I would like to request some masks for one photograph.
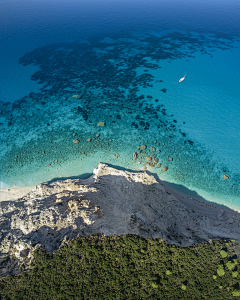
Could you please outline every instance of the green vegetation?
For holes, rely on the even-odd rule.
[[[235,299],[240,296],[240,261],[234,252],[235,242],[230,240],[220,241],[195,245],[187,248],[182,248],[175,245],[169,245],[160,239],[151,240],[132,235],[103,237],[101,234],[86,238],[82,237],[73,240],[53,254],[48,254],[45,250],[38,248],[35,253],[35,258],[30,271],[26,271],[18,276],[10,276],[2,277],[0,281],[0,299],[90,299],[184,299]],[[222,255],[223,251],[228,255]]]
[[[233,263],[230,261],[229,260],[226,264],[226,265],[229,270],[233,270],[235,267],[235,263]]]
[[[225,273],[224,269],[222,265],[220,265],[217,270],[217,274],[220,276],[224,276],[225,274]]]
[[[222,258],[228,257],[227,256],[227,252],[223,250],[221,250],[220,253]],[[225,245],[226,245],[226,244],[225,243]]]

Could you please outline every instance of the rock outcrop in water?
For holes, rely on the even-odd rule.
[[[219,220],[213,220],[188,208],[174,196],[167,192],[163,185],[152,176],[145,172],[135,173],[114,169],[105,164],[100,164],[93,172],[93,176],[84,180],[77,179],[43,183],[39,185],[29,193],[16,201],[9,201],[1,202],[0,215],[0,226],[1,230],[0,241],[0,274],[18,273],[21,264],[28,268],[36,248],[40,246],[51,252],[55,251],[70,240],[80,235],[84,236],[99,233],[106,235],[113,235],[136,234],[146,238],[161,238],[168,242],[183,246],[189,246],[196,243],[222,237],[228,237],[238,239],[240,235],[231,225],[231,221],[226,219],[222,213]]]

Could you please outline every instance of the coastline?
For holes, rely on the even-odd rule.
[[[211,202],[201,197],[202,196],[193,197],[189,194],[188,193],[184,193],[171,187],[170,183],[164,182],[162,182],[163,185],[168,192],[173,195],[182,203],[189,208],[193,209],[193,210],[206,216],[214,220],[218,220],[217,215],[220,211],[222,211],[226,213],[226,218],[230,220],[232,220],[233,224],[237,224],[236,225],[240,224],[240,212],[234,210],[226,206],[221,205],[213,202]]]
[[[213,220],[218,220],[217,215],[220,211],[225,214],[225,218],[232,221],[233,225],[240,226],[240,212],[232,209],[226,206],[213,202],[209,201],[198,195],[193,191],[188,190],[185,187],[186,192],[174,187],[172,183],[164,181],[154,176],[161,185],[163,185],[167,192],[174,196],[183,204],[189,208],[210,218]],[[9,201],[15,201],[20,198],[21,198],[33,190],[36,186],[23,187],[19,187],[15,186],[10,188],[4,188],[0,189],[0,207],[2,202]],[[153,174],[147,171],[148,175],[153,175]]]
[[[23,262],[28,268],[36,248],[40,246],[50,253],[54,252],[66,243],[80,235],[84,237],[99,234],[106,236],[130,234],[152,239],[159,238],[170,244],[174,244],[181,247],[187,247],[200,243],[214,240],[231,239],[240,243],[240,217],[239,213],[219,205],[212,204],[193,198],[187,193],[181,192],[169,183],[157,179],[149,172],[134,172],[115,168],[99,162],[98,167],[93,170],[93,175],[86,179],[74,178],[41,183],[33,188],[29,187],[22,188],[16,187],[1,190],[0,208],[1,216],[0,225],[3,235],[0,247],[1,251],[0,260],[5,258],[6,254],[20,259],[16,267],[14,260],[0,268],[0,274],[18,272],[18,268]]]
[[[16,187],[6,188],[1,188],[0,191],[0,203],[4,201],[13,201],[23,197],[24,196],[30,192],[35,188],[35,186],[27,187],[20,187],[14,186]]]

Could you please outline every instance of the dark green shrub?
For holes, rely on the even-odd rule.
[[[127,235],[123,237],[114,236],[106,237],[97,235],[90,237],[79,237],[60,249],[54,254],[49,254],[44,250],[39,248],[35,252],[35,258],[33,264],[34,269],[19,276],[0,277],[0,299],[107,299],[212,299],[235,299],[239,286],[240,279],[237,271],[239,260],[234,254],[234,241],[228,241],[227,250],[225,241],[215,241],[210,244],[200,244],[187,248],[183,248],[167,244],[161,240],[144,239],[137,236]],[[226,257],[222,258],[221,251],[224,247],[231,262]]]

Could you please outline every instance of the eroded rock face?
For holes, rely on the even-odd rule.
[[[80,235],[84,236],[99,233],[110,235],[136,234],[146,238],[162,238],[168,242],[183,246],[188,246],[198,242],[221,237],[239,238],[239,232],[234,232],[231,228],[231,224],[221,216],[217,220],[213,220],[188,208],[174,196],[168,193],[160,182],[146,172],[134,173],[115,169],[103,164],[99,164],[98,168],[93,170],[93,176],[84,180],[79,179],[42,183],[29,193],[16,201],[6,201],[0,203],[0,274],[18,273],[21,264],[28,268],[32,259],[34,250],[40,246],[51,252],[55,251],[70,240]]]

